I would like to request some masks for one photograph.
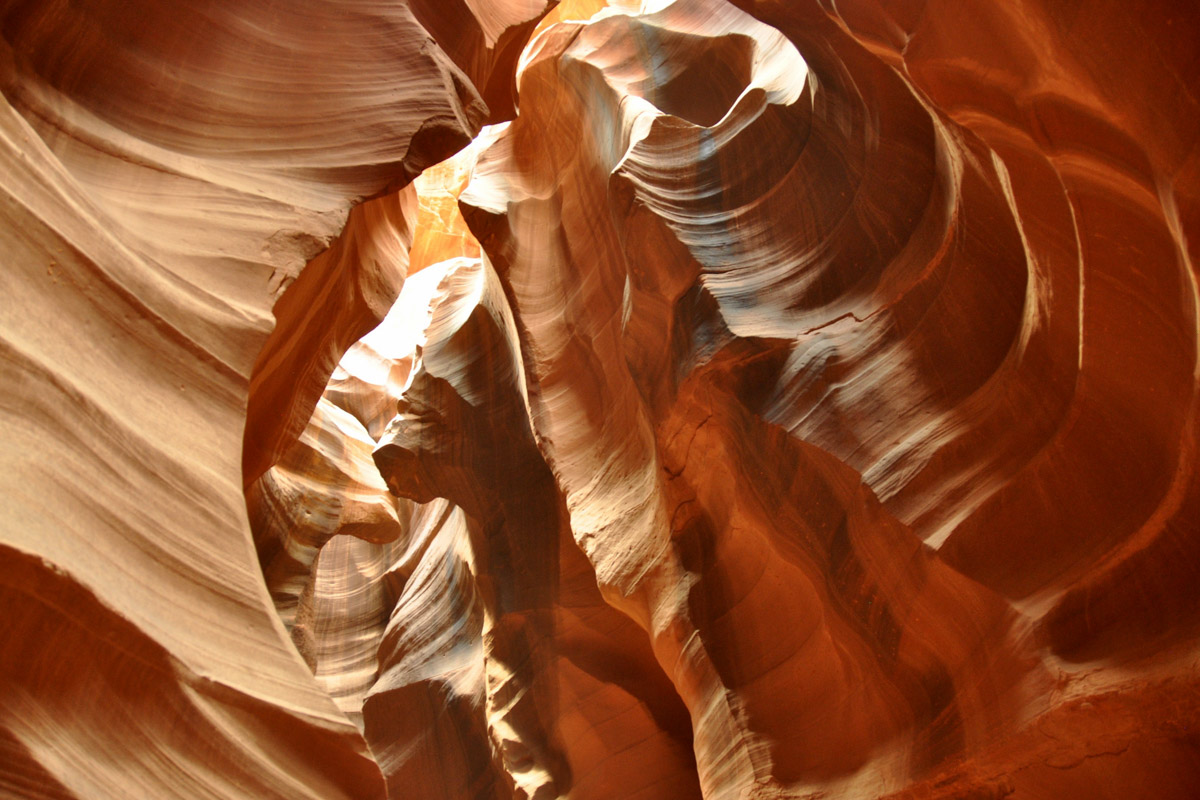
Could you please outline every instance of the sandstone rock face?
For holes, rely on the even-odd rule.
[[[468,143],[489,114],[473,85],[403,4],[88,1],[0,3],[0,254],[4,499],[10,511],[2,530],[4,619],[0,628],[0,794],[28,797],[381,797],[385,782],[361,735],[300,659],[271,603],[249,533],[242,464],[250,376],[259,358],[246,458],[248,483],[281,458],[305,425],[342,351],[379,322],[403,283],[416,205],[409,178]],[[487,17],[490,30],[519,14],[494,15],[483,1],[460,24]]]
[[[538,2],[88,3],[2,4],[3,185],[5,498],[0,636],[0,790],[16,797],[693,798],[1190,798],[1200,791],[1200,471],[1197,466],[1200,13],[1185,4],[762,2]]]

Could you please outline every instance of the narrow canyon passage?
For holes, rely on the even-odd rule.
[[[1200,471],[1197,467],[1200,293],[1194,255],[1200,228],[1200,12],[1188,4],[902,1],[564,0],[201,2],[2,2],[1,333],[7,522],[0,534],[0,795],[24,798],[640,798],[1191,798],[1200,793]]]

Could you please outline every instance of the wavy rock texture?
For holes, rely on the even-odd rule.
[[[548,29],[531,44],[520,81],[522,113],[481,155],[463,201],[469,222],[509,288],[528,354],[531,418],[570,509],[572,530],[611,602],[641,622],[691,713],[701,785],[709,796],[891,793],[916,780],[925,795],[1189,794],[1196,786],[1194,739],[1160,732],[1195,717],[1195,672],[1151,664],[1188,658],[1196,620],[1196,281],[1187,244],[1195,213],[1196,99],[1173,78],[1195,72],[1194,46],[1089,58],[1108,38],[1075,15],[1029,7],[974,16],[920,3],[893,17],[860,3],[848,17],[805,6],[748,8],[791,38],[784,42],[719,4],[680,3],[638,19],[617,16]],[[1121,709],[1160,731],[1129,756],[1096,716],[1085,723],[1064,697],[1105,692],[1157,694],[1162,680],[1185,701],[1177,712],[1132,700]],[[1072,727],[1071,755],[1031,751],[1000,768],[989,753],[1038,714],[1038,725]],[[1196,19],[1166,9],[1134,29],[1196,31]],[[1124,119],[1153,119],[1164,103],[1180,110],[1177,123],[1124,133]],[[1172,88],[1121,95],[1151,76],[1166,76]],[[762,624],[775,614],[788,621],[786,633]]]
[[[0,689],[0,788],[18,796],[527,798],[1062,798],[1193,797],[1200,786],[1196,636],[1200,628],[1200,476],[1196,467],[1199,297],[1193,252],[1200,230],[1200,13],[1182,4],[893,2],[565,2],[538,23],[541,4],[413,2],[410,7],[342,2],[281,7],[24,4],[4,5],[5,290],[6,527]]]
[[[261,357],[247,464],[264,473],[303,429],[339,356],[386,313],[403,280],[416,205],[409,179],[467,143],[488,113],[476,89],[403,4],[86,1],[0,3],[0,207],[3,490],[7,507],[0,585],[6,608],[0,633],[0,794],[28,797],[383,797],[385,782],[362,737],[297,655],[268,597],[248,527],[240,457],[252,368]],[[519,13],[481,1],[471,16],[502,36]],[[272,305],[289,283],[269,346]],[[359,507],[370,518],[389,506],[365,500]]]

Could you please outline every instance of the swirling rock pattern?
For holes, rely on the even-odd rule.
[[[774,2],[565,2],[539,22],[541,3],[189,5],[181,12],[95,1],[74,6],[10,3],[3,10],[5,245],[18,269],[5,273],[6,497],[12,500],[0,586],[10,604],[0,651],[0,787],[17,796],[403,797],[408,798],[1192,797],[1199,785],[1197,635],[1200,630],[1200,472],[1196,466],[1198,286],[1193,254],[1200,232],[1200,13],[1182,4]]]
[[[408,180],[468,142],[488,114],[478,91],[403,4],[88,1],[0,3],[0,254],[0,366],[3,391],[3,498],[11,511],[2,530],[4,619],[0,629],[0,795],[25,797],[383,797],[386,783],[363,738],[307,668],[272,606],[254,550],[243,489],[281,459],[303,429],[342,350],[372,328],[394,300],[404,276],[416,199]],[[518,13],[497,16],[481,1],[473,10],[501,35]],[[256,357],[255,401],[243,480],[242,442]]]

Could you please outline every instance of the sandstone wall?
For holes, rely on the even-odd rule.
[[[1200,236],[1200,14],[1185,3],[943,2],[564,2],[544,18],[541,3],[88,3],[2,5],[3,187],[4,524],[0,637],[0,789],[17,797],[773,798],[778,797],[1192,798],[1200,787],[1196,639],[1200,626],[1200,472],[1196,465],[1198,297],[1193,245]]]

